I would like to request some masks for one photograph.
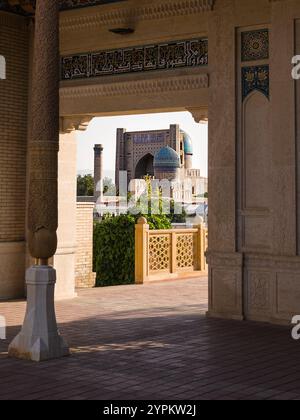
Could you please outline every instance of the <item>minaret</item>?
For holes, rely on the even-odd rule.
[[[101,196],[102,198],[103,192],[103,149],[104,151],[103,145],[99,144],[94,146],[94,196],[96,201],[98,201]]]
[[[126,129],[122,128],[118,128],[117,130],[116,143],[116,155],[115,176],[115,181],[116,187],[118,190],[120,186],[119,183],[120,179],[119,178],[119,172],[122,171],[126,171],[127,169],[126,155],[125,144],[125,139]]]

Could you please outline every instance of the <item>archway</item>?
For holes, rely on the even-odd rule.
[[[61,128],[66,140],[72,136],[72,130],[84,130],[94,117],[109,117],[169,113],[176,112],[189,112],[197,124],[208,121],[209,93],[209,87],[208,66],[199,66],[202,68],[177,68],[160,72],[149,72],[133,73],[95,78],[86,78],[70,80],[62,80],[60,87],[60,104]],[[141,144],[136,153],[130,155],[130,145],[133,139],[124,139],[119,157],[119,171],[123,171],[126,166],[128,178],[142,178],[146,175],[154,175],[153,162],[155,153],[147,148],[147,144]],[[178,133],[174,131],[172,135],[173,143],[169,145],[177,150]],[[170,138],[162,142],[157,141],[157,148],[170,143]],[[63,233],[65,240],[69,240],[67,228]],[[66,148],[65,152],[70,160],[70,147]],[[65,142],[61,141],[61,154],[62,156]],[[76,213],[76,203],[73,203],[73,214]],[[65,176],[65,166],[61,164],[62,170]],[[62,55],[67,54],[63,45]],[[127,127],[126,123],[118,127]],[[126,160],[131,163],[125,165]],[[74,159],[75,155],[76,148],[74,148]],[[60,161],[64,161],[63,155]]]
[[[83,83],[80,88],[79,85],[80,95],[77,102],[69,101],[69,95],[72,95],[70,88],[67,83],[63,83],[61,89],[61,126],[62,130],[65,134],[64,139],[61,139],[61,154],[63,154],[64,146],[64,142],[67,146],[67,139],[73,137],[74,131],[81,130],[85,131],[91,121],[97,118],[103,118],[122,117],[126,119],[117,127],[129,128],[126,121],[130,116],[149,115],[149,120],[153,114],[164,114],[182,112],[189,112],[191,121],[194,120],[197,126],[201,122],[207,122],[208,116],[208,86],[204,87],[201,82],[198,89],[192,89],[193,86],[188,84],[189,89],[181,91],[179,96],[176,91],[169,92],[168,96],[162,98],[152,89],[152,94],[148,96],[146,101],[139,95],[134,98],[135,109],[133,112],[129,109],[131,102],[124,91],[124,97],[110,97],[110,104],[106,103],[107,97],[100,94],[102,101],[95,104],[95,100],[88,100],[86,95],[81,96],[82,90],[87,89]],[[120,170],[124,170],[125,166],[125,160],[130,161],[127,174],[130,179],[141,179],[146,175],[154,176],[154,171],[153,164],[155,152],[159,150],[165,143],[157,140],[157,146],[153,152],[144,144],[137,147],[136,153],[130,152],[130,146],[134,139],[130,136],[123,140],[124,146],[120,154],[119,161]],[[206,288],[203,292],[205,296],[205,306],[208,302],[207,295],[207,286],[202,286]],[[70,153],[70,147],[67,147],[65,151],[69,159],[71,158]],[[158,125],[158,129],[167,128],[167,125]],[[104,101],[107,106],[106,112],[103,111]],[[197,99],[198,107],[192,106]],[[208,284],[205,275],[203,284]],[[72,204],[76,213],[76,202]],[[76,145],[74,145],[74,158],[75,160]],[[176,130],[173,138],[178,138]],[[61,165],[65,175],[65,166]],[[66,161],[62,155],[61,162]],[[181,76],[180,82],[185,78]],[[171,140],[166,138],[165,141],[168,142]],[[177,143],[172,145],[175,149]],[[75,217],[73,225],[76,223]],[[204,78],[201,74],[200,79]],[[67,239],[67,230],[65,234]],[[74,106],[78,109],[75,111]],[[135,130],[139,131],[140,127]],[[87,212],[91,212],[88,208]]]
[[[137,179],[141,179],[148,175],[150,176],[154,176],[154,169],[153,165],[154,157],[150,153],[141,158],[140,160],[136,166],[135,171],[135,178]]]

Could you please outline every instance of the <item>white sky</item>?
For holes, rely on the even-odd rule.
[[[149,130],[168,129],[171,124],[179,124],[181,129],[187,132],[192,138],[194,150],[193,167],[196,169],[201,169],[202,176],[207,176],[208,144],[208,126],[204,124],[196,124],[189,112],[177,112],[173,113],[151,114],[114,117],[103,117],[93,119],[88,128],[85,132],[79,132],[77,136],[78,140],[78,157],[77,168],[79,173],[93,173],[94,158],[93,151],[94,144],[103,144],[104,148],[104,166],[105,176],[108,176],[114,180],[116,145],[116,128],[125,128],[129,131],[142,131]]]

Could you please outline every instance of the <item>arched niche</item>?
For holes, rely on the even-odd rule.
[[[242,155],[244,186],[244,206],[249,209],[253,208],[268,209],[270,205],[270,180],[271,175],[270,158],[271,154],[270,145],[270,103],[267,97],[262,93],[258,91],[254,91],[245,99],[243,117],[243,157]]]
[[[154,169],[153,164],[154,158],[152,154],[148,153],[144,157],[140,159],[136,166],[135,171],[135,178],[137,179],[141,179],[147,175],[152,176],[154,176]]]

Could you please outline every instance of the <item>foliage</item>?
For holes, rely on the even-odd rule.
[[[159,214],[161,215],[150,215],[140,214],[135,216],[135,221],[137,222],[140,217],[145,217],[147,220],[148,225],[149,223],[149,229],[152,230],[167,230],[172,228],[172,226],[170,220],[167,215]]]
[[[97,286],[107,286],[125,284],[132,284],[135,280],[135,226],[140,217],[146,217],[150,230],[167,230],[172,228],[171,222],[178,223],[185,222],[186,217],[186,213],[176,214],[174,200],[166,199],[162,198],[162,192],[158,190],[156,195],[157,199],[157,208],[158,214],[151,215],[151,198],[153,195],[153,190],[150,177],[146,177],[147,188],[145,193],[136,204],[136,207],[131,208],[129,213],[125,215],[117,216],[106,214],[103,218],[101,222],[96,222],[94,229],[94,270],[97,274]],[[166,204],[170,207],[169,215],[162,213]],[[108,185],[113,186],[112,181]],[[128,195],[129,200],[131,195]]]
[[[153,229],[167,229],[171,228],[171,223],[186,223],[187,214],[185,210],[182,206],[176,208],[176,205],[174,199],[166,198],[163,197],[163,193],[161,188],[159,188],[154,192],[152,182],[153,179],[149,176],[145,176],[144,179],[146,182],[146,190],[144,194],[139,198],[134,206],[130,208],[130,214],[146,217],[151,226],[153,216],[151,215],[153,210],[158,216],[153,223],[159,226],[166,223],[167,227],[157,227]],[[156,206],[155,210],[153,206]]]
[[[98,287],[126,284],[133,284],[135,280],[135,226],[141,214],[133,216],[128,214],[126,215],[116,216],[106,215],[101,222],[96,222],[94,226],[94,270],[97,274],[97,279],[96,283]],[[156,229],[170,229],[171,225],[170,221],[165,215],[155,215],[153,216],[146,216],[148,222],[151,230]]]
[[[95,223],[94,230],[94,270],[97,274],[96,282],[97,286],[107,286],[134,283],[134,269],[135,265],[134,258],[135,226],[135,217],[127,215],[122,215],[117,217],[106,216],[102,222]]]
[[[184,208],[183,207],[181,213],[178,213],[178,215],[175,211],[175,203],[173,199],[171,202],[171,208],[170,215],[168,215],[168,217],[171,223],[186,223],[187,214]]]
[[[116,187],[111,178],[107,177],[103,179],[103,192],[105,195],[106,196],[116,196]]]
[[[86,175],[84,176],[78,175],[77,180],[77,196],[93,196],[94,194],[94,178],[91,176],[93,175]]]

